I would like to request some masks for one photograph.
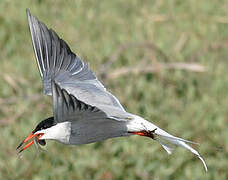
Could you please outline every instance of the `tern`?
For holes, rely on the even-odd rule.
[[[203,163],[205,169],[207,172],[207,166],[204,160],[198,152],[188,144],[193,142],[171,135],[152,123],[137,115],[127,112],[116,97],[106,90],[106,89],[91,70],[88,63],[84,63],[76,54],[72,52],[70,48],[65,41],[58,36],[54,30],[48,29],[46,25],[40,21],[26,9],[33,47],[35,54],[36,60],[42,80],[44,94],[52,96],[53,106],[53,117],[50,117],[40,122],[26,139],[22,141],[17,148],[18,152],[20,153],[33,144],[37,142],[42,145],[46,144],[46,140],[55,140],[64,144],[73,145],[86,144],[105,140],[110,138],[136,135],[148,137],[159,142],[169,155],[170,155],[176,146],[180,146],[186,148],[198,157]]]

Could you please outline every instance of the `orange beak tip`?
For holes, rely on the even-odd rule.
[[[17,150],[19,155],[21,154],[21,152],[29,147],[33,144],[35,140],[32,138],[37,137],[38,141],[44,134],[44,133],[35,134],[31,133],[27,138],[24,139],[26,140],[24,140],[20,143],[16,149]],[[33,140],[31,141],[23,147],[22,147],[25,143],[29,141],[29,140]]]
[[[25,143],[33,138],[39,134],[35,134],[31,133],[28,137],[23,140],[17,147],[16,150],[18,151],[18,155],[19,154],[24,150],[33,144],[33,141],[30,142],[22,148],[21,148]]]

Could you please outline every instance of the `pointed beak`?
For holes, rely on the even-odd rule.
[[[26,149],[34,143],[36,137],[38,140],[44,135],[44,133],[40,133],[34,134],[32,133],[27,137],[20,143],[16,149],[18,152],[19,153],[20,153],[24,150]],[[27,141],[28,143],[26,145],[25,144]],[[25,146],[23,147],[24,144]]]

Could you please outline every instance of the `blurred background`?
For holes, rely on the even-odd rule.
[[[216,0],[212,1],[200,0],[183,1],[179,0],[126,0],[106,1],[90,0],[65,1],[59,0],[26,0],[22,1],[0,0],[0,7],[0,142],[0,179],[97,179],[101,180],[110,179],[203,179],[228,179],[228,94],[228,49],[228,2],[224,0]],[[208,164],[209,172],[205,173],[202,163],[196,157],[186,150],[179,148],[169,157],[158,143],[150,139],[137,136],[126,138],[117,138],[93,144],[76,146],[67,146],[48,140],[46,148],[48,152],[39,154],[33,146],[25,151],[22,159],[18,158],[15,149],[21,140],[27,136],[39,122],[45,118],[52,116],[52,105],[51,98],[42,94],[42,87],[41,80],[35,60],[25,11],[28,7],[31,12],[47,25],[56,31],[84,61],[88,62],[99,78],[114,95],[116,95],[127,111],[137,114],[152,122],[174,135],[200,143],[200,146],[194,146],[201,154]]]

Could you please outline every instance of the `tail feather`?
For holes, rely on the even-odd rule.
[[[174,150],[176,146],[180,146],[186,149],[187,149],[197,156],[202,162],[206,171],[208,171],[208,169],[206,163],[199,153],[194,149],[190,146],[187,144],[199,144],[191,141],[190,141],[177,137],[174,136],[159,128],[159,127],[148,121],[147,121],[139,116],[135,115],[133,115],[134,119],[133,120],[128,122],[127,127],[129,132],[137,132],[133,134],[136,134],[146,136],[154,139],[157,140],[166,151],[169,154],[171,154],[173,150]]]
[[[175,147],[174,146],[170,144],[168,146],[168,144],[163,142],[159,139],[157,139],[159,142],[169,155],[172,154],[172,150],[173,151]]]
[[[175,141],[178,140],[186,143],[198,145],[200,144],[192,141],[191,141],[183,139],[178,137],[170,136],[162,135],[160,135],[158,136],[162,137],[166,139],[175,140]]]
[[[164,130],[159,129],[159,130],[155,132],[156,137],[155,138],[162,146],[167,152],[169,154],[171,154],[175,147],[176,146],[174,145],[183,147],[187,149],[197,156],[202,162],[206,171],[208,171],[208,169],[206,163],[199,153],[197,151],[187,144],[188,143],[194,144],[198,144],[191,141],[185,140],[181,138],[176,137],[168,134],[168,133],[165,132],[166,135],[163,135]]]

